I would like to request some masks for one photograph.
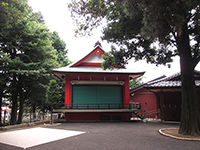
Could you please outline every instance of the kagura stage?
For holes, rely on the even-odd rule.
[[[80,60],[68,66],[51,70],[53,74],[65,82],[65,102],[62,106],[54,108],[54,112],[64,112],[65,114],[66,121],[89,121],[112,120],[129,121],[132,113],[141,110],[141,105],[136,103],[130,103],[129,84],[129,80],[142,76],[145,72],[135,72],[128,70],[124,68],[109,70],[104,70],[100,67],[103,61],[102,55],[106,55],[102,48],[100,43],[96,42],[94,50]]]

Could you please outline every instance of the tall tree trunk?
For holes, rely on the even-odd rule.
[[[19,102],[20,100],[19,111],[18,119],[17,123],[20,124],[22,123],[23,116],[24,106],[24,98],[22,93],[23,93],[21,86],[19,89],[20,89],[19,94]]]
[[[20,99],[19,112],[18,119],[17,123],[20,124],[22,123],[23,116],[24,108],[24,100],[25,99],[21,98]]]
[[[11,116],[11,120],[12,124],[16,124],[17,114],[17,106],[18,108],[17,101],[17,85],[16,74],[13,74],[12,89],[12,93],[11,91],[12,97],[11,96],[12,100],[12,105]]]
[[[0,88],[0,113],[2,114],[3,113],[2,110],[2,106],[3,94],[3,90],[4,89]],[[2,125],[2,121],[1,123],[2,117],[2,115],[0,115],[0,128]]]
[[[179,129],[179,133],[187,135],[191,135],[195,136],[196,135],[200,135],[200,131],[199,116],[199,110],[198,106],[199,106],[197,98],[196,90],[194,80],[194,70],[190,67],[191,66],[186,64],[186,66],[185,67],[182,65],[183,68],[181,69],[182,79],[182,107],[181,120],[181,124]]]
[[[36,119],[36,106],[33,104],[32,106],[33,118],[34,119]]]
[[[195,82],[194,75],[194,64],[191,54],[191,50],[189,44],[189,36],[186,29],[187,28],[183,29],[181,34],[178,38],[178,49],[180,56],[181,77],[182,83],[182,105],[181,120],[181,124],[179,129],[179,133],[182,134],[187,135],[191,135],[195,136],[196,135],[200,135],[200,131],[199,112],[199,107],[197,97]]]

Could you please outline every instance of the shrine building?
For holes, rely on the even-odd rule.
[[[103,120],[116,121],[129,121],[132,113],[136,111],[140,111],[142,105],[135,103],[130,103],[129,84],[129,80],[142,76],[145,72],[137,72],[129,70],[124,68],[108,70],[104,70],[101,65],[104,60],[101,55],[106,55],[99,42],[97,42],[94,49],[88,54],[84,57],[76,62],[68,66],[55,69],[52,69],[52,73],[61,80],[65,82],[65,101],[62,107],[58,107],[54,109],[54,112],[61,112],[65,113],[66,121],[99,121]]]

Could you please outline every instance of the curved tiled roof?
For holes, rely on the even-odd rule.
[[[147,85],[149,87],[176,87],[179,86],[177,87],[181,86],[181,81],[161,81],[159,82]]]
[[[65,75],[68,74],[110,74],[123,75],[127,75],[131,78],[136,78],[141,76],[146,72],[135,72],[135,71],[123,68],[119,68],[109,69],[104,70],[101,66],[102,62],[104,61],[101,57],[101,55],[106,55],[104,51],[102,50],[100,42],[97,42],[95,45],[95,49],[93,50],[88,54],[84,57],[78,61],[70,65],[64,67],[53,69],[51,69],[52,73],[59,78],[64,81],[65,79]]]
[[[175,88],[181,87],[181,73],[179,73],[181,72],[177,73],[168,77],[163,78],[156,80],[151,81],[153,82],[147,82],[144,86],[144,87],[149,88],[168,88],[177,87]],[[195,71],[195,82],[196,86],[200,86],[200,73],[199,71]]]

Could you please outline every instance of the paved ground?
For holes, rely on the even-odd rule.
[[[54,149],[61,150],[142,150],[140,149],[147,150],[196,150],[200,149],[200,141],[185,141],[173,139],[162,135],[157,132],[161,128],[169,128],[178,127],[178,124],[167,124],[156,122],[149,122],[145,123],[141,122],[116,122],[112,123],[63,123],[62,125],[54,127],[45,127],[51,129],[58,129],[76,131],[81,131],[86,133],[79,135],[55,141],[37,146],[32,147],[27,149],[32,150],[56,150]],[[17,147],[5,145],[0,143],[0,149],[5,150],[16,150],[23,149]],[[0,135],[1,136],[2,131]]]
[[[57,129],[40,127],[34,127],[36,128],[23,129],[12,131],[1,133],[0,134],[0,143],[13,146],[16,147],[20,147],[24,149],[31,148],[29,147],[34,147],[40,145],[64,139],[74,136],[81,135],[79,134],[84,134],[85,132],[76,131],[68,130]]]

